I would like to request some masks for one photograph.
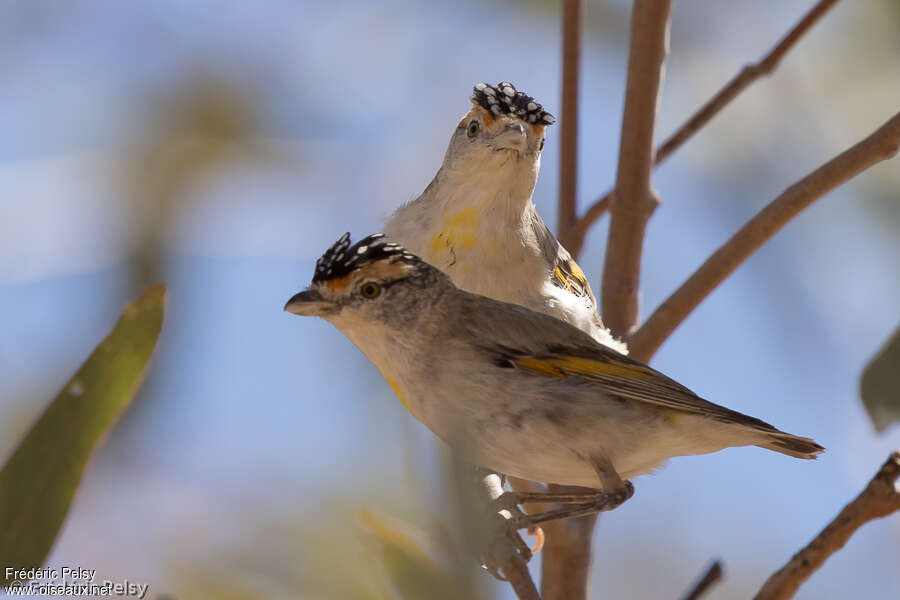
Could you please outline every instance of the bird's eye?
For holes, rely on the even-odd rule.
[[[545,141],[543,138],[540,143],[539,152],[540,152],[543,150]]]
[[[380,295],[381,291],[381,287],[377,283],[371,282],[367,282],[360,288],[360,292],[363,297],[367,299],[375,299]]]
[[[479,122],[475,121],[469,123],[467,130],[467,135],[471,138],[476,136],[480,128]]]

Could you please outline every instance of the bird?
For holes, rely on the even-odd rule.
[[[458,287],[499,300],[514,303],[566,320],[608,346],[626,354],[626,345],[612,336],[597,313],[597,302],[583,271],[545,225],[532,200],[548,126],[556,121],[537,101],[506,81],[494,86],[481,82],[474,86],[470,109],[457,123],[440,168],[421,196],[399,207],[384,223],[384,234],[450,276]]]
[[[734,446],[754,445],[797,458],[811,459],[825,449],[811,439],[786,433],[762,421],[708,401],[649,366],[609,348],[570,323],[520,305],[496,300],[458,288],[449,276],[382,234],[369,235],[352,245],[347,232],[318,259],[310,286],[289,299],[284,310],[297,315],[321,317],[332,324],[356,345],[380,371],[410,414],[473,464],[528,480],[594,488],[587,492],[510,492],[512,503],[555,500],[579,504],[552,513],[554,519],[614,508],[634,494],[630,478],[653,472],[672,457],[710,453]],[[515,527],[531,527],[548,519],[544,513],[518,516]]]

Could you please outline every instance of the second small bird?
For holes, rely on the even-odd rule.
[[[539,171],[547,126],[555,120],[537,101],[505,81],[495,86],[480,82],[474,88],[471,109],[460,120],[452,136],[441,167],[433,180],[419,198],[399,208],[385,225],[385,234],[430,264],[447,273],[458,287],[499,300],[518,304],[569,322],[601,342],[621,352],[626,352],[624,344],[613,339],[597,313],[595,299],[585,275],[568,252],[556,239],[543,222],[531,199]]]

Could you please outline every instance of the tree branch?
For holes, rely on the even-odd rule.
[[[574,225],[576,214],[577,156],[578,98],[580,55],[581,47],[581,18],[582,0],[563,0],[563,49],[560,171],[557,230],[564,231]],[[545,543],[542,562],[541,591],[546,600],[554,600],[585,597],[590,561],[591,530],[596,517],[590,516],[581,519],[551,522],[544,525]],[[587,523],[575,526],[576,532],[573,537],[571,523]]]
[[[673,134],[657,149],[656,164],[660,164],[688,139],[708,123],[729,103],[750,85],[761,77],[769,75],[776,69],[783,58],[810,29],[836,4],[838,0],[822,0],[813,7],[763,59],[756,63],[747,65],[724,87],[696,112]]]
[[[545,600],[580,600],[586,598],[590,567],[592,534],[597,515],[591,515],[574,519],[565,519],[546,523],[542,525],[545,535],[545,542],[542,559],[541,591]],[[566,486],[550,485],[548,491],[566,491],[579,488]]]
[[[632,13],[628,70],[616,185],[611,204],[611,221],[603,275],[602,296],[602,312],[605,321],[615,335],[626,335],[638,320],[638,287],[645,228],[652,208],[651,172],[653,161],[653,141],[659,94],[667,43],[671,0],[635,0]]]
[[[650,210],[650,175],[652,160],[654,128],[663,62],[665,56],[671,0],[635,0],[632,12],[630,45],[616,197],[603,284],[604,315],[609,314],[613,331],[625,332],[635,322],[637,315],[637,289],[643,233]],[[542,590],[545,600],[578,600],[586,598],[591,551],[592,534],[596,516],[546,524],[546,539],[542,568]]]
[[[563,0],[563,11],[562,101],[560,159],[560,171],[557,231],[564,231],[574,223],[576,214],[577,150],[579,74],[581,42],[581,0]]]
[[[900,114],[899,112],[872,134],[814,171],[787,189],[741,228],[722,246],[675,292],[659,307],[629,341],[630,355],[646,363],[675,329],[723,280],[794,217],[825,194],[877,163],[895,156],[900,146]]]
[[[715,560],[708,568],[704,574],[688,593],[683,598],[683,600],[698,600],[704,595],[717,583],[723,578],[723,569],[721,561]]]
[[[765,57],[755,64],[746,65],[739,73],[700,108],[667,139],[656,150],[654,166],[659,165],[684,143],[705,126],[726,106],[755,81],[773,72],[785,56],[816,23],[836,4],[838,0],[821,0],[797,23]],[[577,219],[572,215],[571,225],[564,227],[561,220],[558,227],[561,242],[576,258],[580,253],[588,230],[609,208],[612,190],[595,201],[584,215]]]
[[[754,600],[783,600],[793,597],[799,587],[816,571],[821,567],[830,556],[842,548],[856,531],[863,525],[872,520],[887,516],[900,509],[900,491],[897,486],[897,480],[900,475],[900,451],[894,451],[863,491],[827,526],[804,548],[794,555],[786,565],[772,575],[757,594]]]
[[[530,575],[527,565],[521,556],[515,555],[507,564],[503,565],[502,570],[504,575],[512,587],[519,600],[542,600],[535,584]]]

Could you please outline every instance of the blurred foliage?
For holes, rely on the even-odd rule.
[[[141,289],[151,282],[167,279],[163,270],[166,240],[186,219],[201,196],[194,192],[218,173],[233,169],[243,161],[288,162],[295,167],[297,160],[279,145],[268,143],[260,136],[262,127],[257,114],[259,107],[250,90],[214,73],[213,68],[198,68],[194,71],[187,69],[173,81],[167,82],[151,103],[152,109],[124,157],[122,170],[116,176],[130,216],[130,274],[132,289]],[[124,430],[141,417],[144,405],[143,396],[153,394],[154,381],[152,377],[123,423]]]
[[[63,522],[94,447],[128,405],[138,389],[161,329],[164,309],[165,287],[157,284],[129,305],[122,314],[112,331],[100,344],[50,405],[19,445],[0,473],[0,564],[25,569],[41,567]],[[3,571],[0,575],[0,587],[13,582]]]
[[[315,516],[303,511],[272,512],[271,507],[261,508],[244,523],[235,523],[235,544],[215,545],[212,553],[199,551],[187,540],[174,546],[177,550],[168,569],[167,598],[220,598],[228,600],[248,600],[260,598],[340,598],[346,600],[484,599],[489,597],[481,587],[485,580],[473,560],[465,560],[451,540],[447,529],[439,524],[422,527],[410,520],[391,517],[374,505],[385,505],[385,500],[369,498],[364,506],[349,504],[340,496],[320,500],[329,511]]]
[[[432,540],[449,540],[448,532],[426,532],[407,522],[389,518],[369,510],[361,510],[360,515],[362,531],[374,549],[372,554],[380,558],[381,566],[396,593],[396,597],[411,600],[430,598],[437,600],[463,598],[480,598],[472,579],[459,572],[465,570],[459,554],[452,552],[452,544],[446,544],[444,548],[436,549]],[[425,548],[433,549],[430,553]]]
[[[900,327],[898,327],[882,349],[876,355],[866,367],[863,372],[860,385],[860,391],[864,405],[877,432],[882,432],[891,424],[900,420]]]
[[[202,72],[169,85],[161,99],[154,103],[155,114],[148,115],[147,124],[137,137],[137,142],[129,153],[120,185],[132,208],[132,252],[136,282],[139,287],[160,279],[160,259],[165,238],[190,209],[194,198],[193,191],[217,171],[232,166],[240,160],[272,160],[280,157],[279,150],[258,142],[260,124],[254,112],[258,109],[248,91],[221,78]]]

